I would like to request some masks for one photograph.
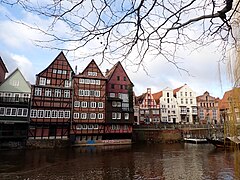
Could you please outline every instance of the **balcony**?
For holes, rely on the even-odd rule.
[[[0,97],[0,105],[2,104],[9,105],[7,104],[22,105],[28,105],[30,101],[30,98],[22,98],[8,97]]]

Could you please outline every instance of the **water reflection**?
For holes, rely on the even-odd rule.
[[[144,179],[162,179],[166,180],[191,179],[197,180],[208,179],[238,179],[239,175],[236,170],[239,166],[239,162],[235,161],[240,155],[239,151],[231,151],[217,150],[211,145],[179,144],[136,144],[131,146],[113,146],[80,148],[47,150],[47,149],[38,150],[12,151],[2,151],[0,154],[0,179],[48,179],[52,180],[59,179],[94,179],[98,180],[105,179],[113,180]]]

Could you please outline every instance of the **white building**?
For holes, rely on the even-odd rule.
[[[168,87],[163,90],[153,95],[160,103],[161,114],[160,117],[162,123],[179,123],[178,116],[177,117],[178,112],[177,101],[175,97],[174,96],[173,89],[172,89]]]
[[[197,110],[196,93],[186,84],[174,90],[173,91],[175,99],[176,97],[178,109],[177,118],[178,121],[176,122],[184,123],[188,123],[192,124],[196,122],[197,120]]]

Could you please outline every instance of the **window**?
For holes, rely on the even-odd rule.
[[[121,80],[120,79],[120,76],[117,76],[117,81]]]
[[[37,116],[37,110],[33,109],[32,108],[30,115],[31,118],[36,118]]]
[[[44,110],[38,110],[38,118],[43,118],[44,116]]]
[[[100,80],[95,80],[96,85],[100,85]]]
[[[41,96],[42,94],[42,88],[35,88],[35,96]]]
[[[50,117],[55,118],[59,117],[58,116],[58,111],[54,110],[52,110],[52,116]]]
[[[192,96],[192,92],[189,92],[190,98]]]
[[[180,96],[183,96],[183,92],[180,92]]]
[[[93,127],[94,129],[98,129],[98,124],[94,124]]]
[[[58,118],[63,118],[64,116],[64,111],[59,111],[58,114]]]
[[[110,93],[109,96],[111,97],[115,97],[115,93]]]
[[[186,104],[188,104],[188,99],[185,99]]]
[[[66,118],[70,118],[70,111],[65,111],[64,114],[65,119]]]
[[[85,113],[81,113],[81,119],[86,119],[87,118],[87,114]]]
[[[51,97],[52,92],[51,89],[45,89],[45,96],[50,97]]]
[[[79,96],[84,96],[84,90],[83,89],[79,89]]]
[[[51,84],[51,80],[49,79],[47,79],[47,85]]]
[[[6,108],[5,114],[6,116],[10,116],[11,114],[11,108]]]
[[[83,108],[87,108],[87,103],[88,102],[84,101],[82,102],[81,103],[81,107]]]
[[[100,91],[95,91],[95,97],[100,97]]]
[[[85,79],[85,84],[90,84],[90,79]]]
[[[56,74],[57,73],[57,69],[53,69],[53,73]]]
[[[62,70],[62,74],[67,74],[67,71],[66,70]]]
[[[71,84],[69,80],[65,80],[65,87],[70,87],[71,85]]]
[[[98,108],[103,108],[103,102],[98,102]]]
[[[39,81],[39,85],[46,85],[46,78],[40,77]]]
[[[183,104],[183,99],[181,99],[181,104]]]
[[[117,106],[117,102],[116,101],[112,101],[112,107],[116,107]]]
[[[80,107],[80,102],[79,101],[75,101],[74,103],[74,107]]]
[[[121,119],[121,113],[117,113],[117,119]]]
[[[125,90],[129,89],[128,88],[128,85],[125,85]]]
[[[51,110],[45,110],[45,118],[51,118]]]
[[[185,96],[187,96],[187,92],[185,92]]]
[[[4,116],[5,108],[4,107],[0,107],[0,116]]]
[[[22,116],[23,114],[23,109],[22,108],[18,108],[17,116]]]
[[[84,96],[85,95],[86,96],[90,96],[90,90],[85,90]]]
[[[19,85],[19,80],[12,80],[11,83],[12,86],[18,87]]]
[[[84,84],[85,80],[84,82],[84,79],[80,78],[79,81],[80,84]]]
[[[190,99],[190,104],[193,104],[193,99]]]
[[[81,124],[77,124],[76,127],[77,130],[81,130],[82,129],[82,125]]]
[[[57,70],[58,75],[59,74],[62,74],[62,70]]]
[[[103,119],[103,113],[99,113],[98,115],[98,119]]]
[[[70,90],[64,90],[64,98],[70,98]]]
[[[129,119],[129,113],[124,113],[124,119],[127,120]]]
[[[112,115],[112,119],[117,119],[117,117],[116,113],[113,112]]]
[[[123,89],[123,85],[120,85],[120,89]]]
[[[95,80],[93,79],[91,79],[90,82],[90,84],[95,84]]]
[[[114,84],[111,84],[111,89],[114,89]]]
[[[90,96],[94,96],[95,95],[95,91],[94,90],[90,90]]]
[[[79,119],[79,113],[74,113],[74,119]]]
[[[96,102],[90,102],[90,107],[92,108],[96,108]]]
[[[91,124],[89,124],[88,127],[88,129],[93,129],[93,125]]]
[[[90,113],[90,119],[96,119],[96,113]]]
[[[126,77],[124,75],[124,81],[126,81]]]
[[[61,97],[61,89],[55,89],[55,93],[54,96],[57,97]]]
[[[11,114],[12,116],[16,116],[17,114],[17,109],[16,108],[12,108],[11,112],[12,110]]]
[[[93,72],[89,71],[88,74],[88,76],[97,76],[97,72]]]
[[[85,124],[83,124],[82,127],[82,129],[87,129],[87,125]]]

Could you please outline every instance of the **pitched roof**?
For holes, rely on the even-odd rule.
[[[159,92],[152,94],[154,99],[155,100],[157,104],[159,104],[160,98],[161,96],[162,98],[163,93],[164,92],[160,91]]]
[[[49,66],[39,73],[36,75],[39,75],[46,71],[57,59],[61,59],[61,57],[65,60],[66,60],[67,63],[71,69],[72,72],[74,72],[66,57],[62,51],[61,51],[55,59],[51,62]]]
[[[220,100],[219,105],[219,109],[228,109],[229,107],[230,98],[233,98],[234,96],[239,97],[240,92],[240,88],[232,88],[234,89],[225,92],[223,98]]]
[[[88,69],[91,64],[94,64],[98,70],[101,74],[102,78],[105,78],[101,71],[96,63],[94,59],[91,60],[91,61],[85,68],[82,72],[81,74],[80,72],[80,75],[84,74],[84,72]]]
[[[180,87],[173,90],[173,94],[175,95],[180,89],[186,85],[185,83],[184,85]]]
[[[128,75],[122,65],[120,61],[118,61],[111,69],[107,71],[105,76],[109,81],[113,75],[115,71],[118,67],[121,67],[129,80],[132,85],[133,85],[133,84],[130,79]]]
[[[8,73],[8,71],[1,57],[0,58],[0,66],[2,66],[2,68],[6,71],[4,72]]]

